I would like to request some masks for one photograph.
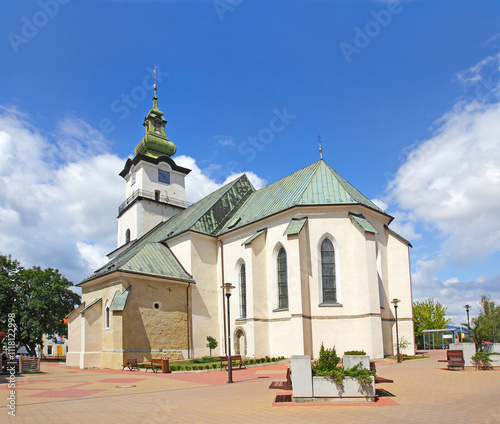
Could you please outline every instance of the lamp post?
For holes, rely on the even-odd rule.
[[[470,336],[470,328],[469,315],[470,305],[467,304],[463,307],[466,309],[467,317],[468,333],[467,331],[468,337],[469,340]]]
[[[394,304],[395,313],[396,329],[396,334],[397,354],[397,363],[401,363],[401,359],[399,342],[398,325],[398,321],[397,312],[398,304],[400,301],[400,300],[395,298],[390,302],[393,304]]]
[[[230,290],[235,288],[235,286],[232,286],[231,283],[226,283],[221,286],[225,292],[227,300],[227,319],[228,341],[228,379],[227,383],[233,383],[232,376],[232,367],[231,346],[231,341],[230,318],[230,297],[231,295]]]

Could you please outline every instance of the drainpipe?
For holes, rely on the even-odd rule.
[[[186,294],[186,305],[187,331],[187,339],[188,355],[188,359],[190,359],[190,323],[189,304],[189,294],[190,282],[188,282],[188,284]]]
[[[224,348],[226,356],[227,354],[227,348],[228,350],[227,344],[226,317],[226,310],[224,298],[224,292],[222,289],[222,299],[223,313],[224,335]],[[221,239],[220,241],[221,255],[221,272],[222,284],[220,285],[223,285],[225,281],[224,272],[224,258],[223,243]]]

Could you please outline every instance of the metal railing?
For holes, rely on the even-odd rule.
[[[156,201],[156,202],[175,206],[183,208],[190,207],[191,203],[175,198],[162,194],[158,195],[157,193],[145,190],[139,189],[133,192],[118,208],[118,214],[122,213],[125,209],[137,199],[140,198]]]

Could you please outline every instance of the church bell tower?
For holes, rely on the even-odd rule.
[[[119,207],[118,216],[118,248],[122,247],[139,238],[161,222],[167,220],[189,206],[185,200],[185,177],[191,170],[178,166],[171,157],[176,151],[176,145],[168,139],[165,133],[165,126],[167,122],[163,117],[163,113],[158,108],[157,87],[155,83],[154,87],[153,106],[144,119],[145,134],[134,150],[135,158],[127,160],[124,168],[119,175],[126,181],[125,200]]]

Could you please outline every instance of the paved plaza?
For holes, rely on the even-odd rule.
[[[0,396],[3,400],[0,409],[0,423],[128,423],[132,424],[161,423],[380,423],[500,423],[500,371],[448,371],[437,360],[445,357],[444,351],[431,353],[431,358],[409,361],[399,364],[384,361],[377,365],[378,375],[395,380],[392,384],[378,384],[376,388],[384,390],[387,396],[372,404],[298,405],[274,402],[276,394],[286,393],[267,388],[271,381],[285,378],[287,364],[276,364],[233,371],[234,384],[227,384],[227,371],[189,373],[157,374],[140,371],[81,370],[54,364],[42,365],[42,374],[18,376],[16,382],[16,417],[9,416],[6,406],[9,393],[5,374],[0,381]]]

